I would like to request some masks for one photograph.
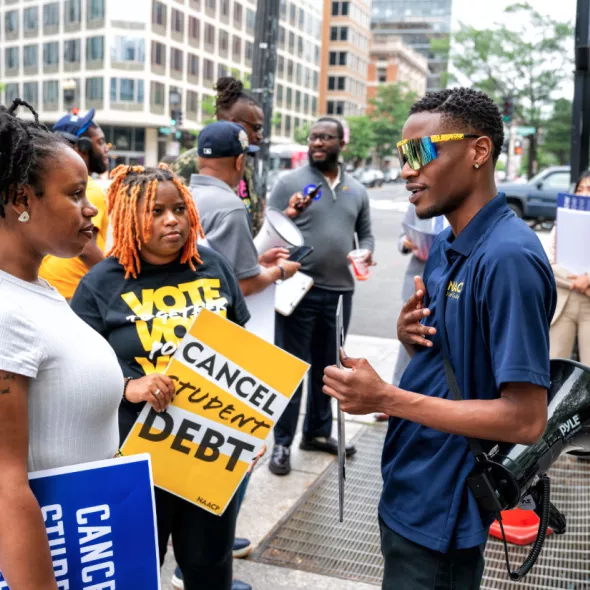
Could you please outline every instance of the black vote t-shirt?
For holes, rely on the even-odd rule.
[[[199,309],[206,308],[242,326],[249,320],[250,316],[237,280],[228,262],[219,253],[200,245],[199,252],[202,263],[193,271],[188,264],[182,264],[179,259],[166,265],[155,265],[142,261],[141,270],[137,279],[131,278],[125,279],[125,270],[116,258],[110,257],[96,265],[82,278],[70,305],[75,313],[104,337],[114,349],[125,377],[139,378],[155,372],[163,373]],[[123,440],[144,405],[123,401],[120,410],[120,431]]]

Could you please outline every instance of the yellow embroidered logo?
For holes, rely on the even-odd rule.
[[[452,281],[449,282],[446,295],[448,298],[459,299],[460,294],[462,291],[464,284],[463,282],[460,283]]]

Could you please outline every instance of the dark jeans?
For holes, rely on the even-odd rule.
[[[238,498],[234,497],[224,514],[220,517],[156,487],[155,491],[160,559],[160,564],[163,564],[169,538],[172,536],[172,543],[177,563],[183,574],[185,590],[230,590],[232,583],[232,551],[238,508]]]
[[[352,292],[341,293],[313,287],[289,317],[276,314],[276,345],[304,361],[311,363],[310,379],[303,433],[305,438],[320,437],[327,437],[331,435],[332,421],[331,398],[322,392],[323,382],[323,373],[326,366],[336,364],[336,313],[339,295],[343,295],[343,320],[345,335],[348,329],[352,306]],[[300,385],[274,429],[275,444],[291,446],[296,431],[303,389]]]
[[[382,590],[399,590],[407,588],[413,590],[479,590],[484,569],[484,545],[468,549],[456,550],[451,550],[446,554],[440,553],[411,542],[390,529],[379,519],[381,531],[381,539],[382,551],[385,561],[385,566]]]
[[[237,501],[238,506],[237,510],[239,511],[243,502],[250,479],[252,473],[248,473],[243,480],[235,494]]]

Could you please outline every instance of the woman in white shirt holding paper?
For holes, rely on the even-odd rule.
[[[585,365],[590,366],[590,279],[588,274],[576,275],[556,264],[556,231],[559,231],[556,224],[552,233],[550,257],[558,289],[558,296],[557,305],[550,332],[550,352],[551,358],[571,358],[577,336],[580,362]],[[586,171],[581,176],[576,186],[574,193],[579,196],[590,196],[590,171]]]

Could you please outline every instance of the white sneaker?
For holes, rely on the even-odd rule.
[[[184,590],[184,584],[183,580],[182,573],[178,567],[176,567],[174,575],[173,575],[171,583],[174,588],[180,590]]]

